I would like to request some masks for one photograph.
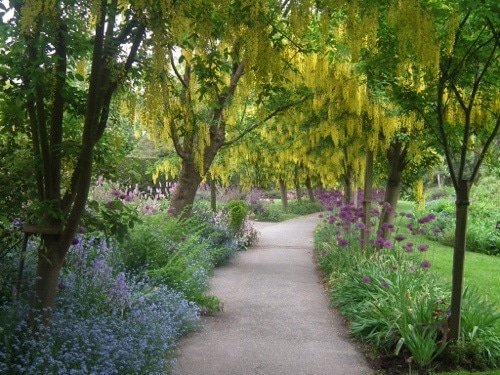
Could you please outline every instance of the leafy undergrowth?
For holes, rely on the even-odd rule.
[[[455,368],[482,370],[497,368],[500,364],[500,314],[496,305],[485,300],[475,288],[467,287],[464,295],[461,337],[457,344],[448,344],[445,339],[450,296],[450,286],[439,273],[433,270],[436,261],[428,245],[390,225],[385,228],[393,232],[390,239],[379,238],[372,229],[373,236],[364,251],[359,241],[360,232],[366,229],[361,222],[362,210],[351,206],[343,206],[338,199],[331,207],[334,211],[326,217],[316,234],[316,252],[319,265],[326,274],[333,303],[349,321],[353,336],[366,343],[379,353],[379,365],[390,373],[427,373],[438,370],[451,370]],[[429,225],[433,218],[430,214],[418,219],[406,212],[401,218],[407,220],[413,233],[419,233],[424,225]],[[376,207],[372,211],[371,225],[375,227],[380,210]]]
[[[104,236],[102,230],[93,231],[83,228],[72,244],[60,280],[56,307],[49,327],[34,331],[28,323],[29,305],[32,295],[36,261],[36,240],[30,243],[21,295],[14,300],[10,292],[16,281],[12,277],[10,285],[1,285],[0,301],[0,374],[167,374],[172,363],[172,352],[179,337],[196,327],[200,313],[218,311],[219,299],[205,294],[209,276],[215,266],[226,261],[237,251],[246,248],[256,237],[256,233],[243,217],[241,210],[221,211],[214,215],[210,210],[194,207],[191,220],[179,220],[165,213],[159,213],[161,208],[149,209],[131,229],[124,231],[128,226],[120,222],[134,216],[140,217],[138,208],[124,195],[120,200],[120,210],[136,214],[124,218],[104,211],[98,215],[114,221],[123,241]],[[13,255],[4,258],[0,270],[17,269],[17,258]],[[94,205],[98,210],[115,209],[117,205]],[[93,220],[94,227],[98,227],[98,221]]]
[[[289,201],[287,209],[284,209],[280,201],[273,201],[271,202],[264,202],[258,205],[254,204],[250,204],[250,206],[254,215],[254,219],[258,221],[273,222],[279,222],[300,216],[322,211],[323,209],[320,203],[307,201]]]

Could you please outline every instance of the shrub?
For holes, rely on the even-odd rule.
[[[255,219],[260,221],[277,222],[283,221],[286,217],[281,206],[279,204],[271,203],[269,204],[265,204],[263,210],[255,213]]]
[[[234,232],[239,232],[241,229],[248,214],[249,210],[248,206],[246,202],[241,200],[234,200],[229,202],[226,206],[229,214],[229,228]]]
[[[292,213],[298,215],[304,215],[311,214],[313,213],[322,211],[323,209],[322,205],[318,202],[302,201],[291,201],[293,202],[289,202],[287,212]]]

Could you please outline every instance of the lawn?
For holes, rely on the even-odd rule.
[[[472,252],[467,252],[465,258],[464,285],[474,286],[493,303],[500,307],[500,257],[490,256]],[[451,284],[453,248],[449,247],[428,239],[423,236],[417,236],[412,240],[416,244],[429,244],[429,249],[425,257],[432,263],[432,269],[441,275],[447,281]],[[398,208],[398,212],[413,211],[413,202],[403,201],[399,201]]]

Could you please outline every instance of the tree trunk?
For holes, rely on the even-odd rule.
[[[379,225],[379,230],[382,238],[387,239],[391,231],[386,228],[386,224],[393,224],[397,205],[400,194],[401,182],[401,178],[404,167],[406,164],[406,149],[401,142],[396,142],[391,144],[387,152],[387,157],[389,166],[389,170],[384,200],[385,206],[383,207]]]
[[[281,197],[282,206],[284,210],[287,210],[288,206],[288,200],[286,183],[283,179],[279,179],[279,181]]]
[[[181,169],[177,185],[173,193],[169,210],[173,215],[185,217],[189,216],[198,188],[202,178],[196,167],[194,162],[190,160],[182,160]]]
[[[365,248],[369,242],[370,234],[369,230],[371,226],[370,215],[372,197],[373,185],[373,172],[374,156],[372,150],[368,150],[366,156],[365,178],[364,185],[363,215],[363,221],[364,227],[361,231],[362,246]]]
[[[353,200],[353,193],[351,176],[347,174],[345,175],[344,176],[344,202],[347,204],[351,203]]]
[[[356,186],[353,186],[352,193],[352,202],[355,207],[358,207],[358,190]]]
[[[213,212],[216,212],[217,210],[217,189],[215,181],[211,176],[207,175],[207,182],[209,183],[210,189],[210,194],[211,208]]]
[[[299,173],[299,169],[297,165],[295,168],[294,181],[294,183],[295,187],[297,200],[300,201],[302,200],[302,191],[300,186]]]
[[[315,202],[314,192],[312,188],[311,180],[309,176],[308,175],[305,181],[305,185],[308,193],[309,199],[311,202]]]
[[[57,238],[53,235],[49,236],[42,235],[42,245],[38,251],[37,274],[35,284],[35,293],[31,318],[33,325],[37,326],[41,323],[46,324],[50,321],[52,312],[51,310],[55,303],[55,299],[58,291],[59,276],[63,263],[64,257],[60,255],[60,250]],[[34,318],[41,318],[43,321],[35,321]]]
[[[468,212],[469,200],[469,183],[466,179],[459,182],[456,194],[456,220],[455,237],[453,261],[452,280],[451,313],[449,320],[449,339],[454,340],[458,340],[460,333],[461,307],[462,301],[464,266],[466,243],[466,236]]]

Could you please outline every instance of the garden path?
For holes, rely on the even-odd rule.
[[[211,281],[211,293],[218,296],[224,304],[224,310],[215,316],[203,318],[201,329],[181,341],[174,375],[342,375],[373,374],[363,357],[351,343],[341,318],[329,308],[328,296],[323,287],[313,261],[313,231],[319,220],[316,214],[277,223],[255,223],[260,233],[259,243],[247,251],[240,253],[227,265],[217,269]]]

